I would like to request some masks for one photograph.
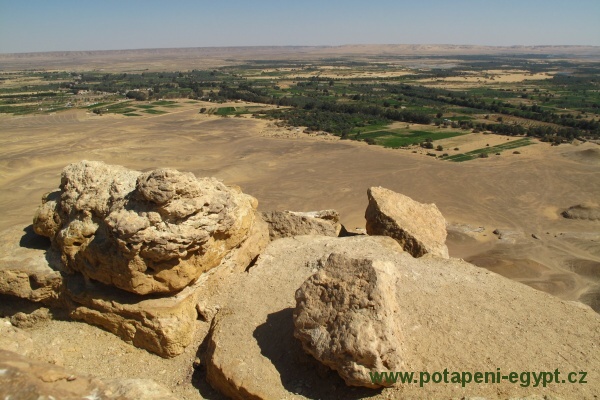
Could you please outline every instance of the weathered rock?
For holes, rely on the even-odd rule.
[[[17,327],[22,328],[29,328],[37,324],[50,320],[53,317],[49,309],[43,307],[37,309],[30,313],[19,312],[15,314],[11,317],[11,324]]]
[[[339,214],[334,210],[321,210],[323,211],[307,212],[277,211],[261,212],[262,216],[269,226],[269,231],[270,239],[273,240],[280,238],[301,235],[310,235],[339,236],[342,226],[339,222]]]
[[[60,191],[46,195],[34,218],[34,230],[39,234],[50,237],[54,246],[61,250],[63,262],[68,269],[80,272],[89,278],[139,294],[177,292],[194,281],[204,272],[218,265],[226,254],[245,240],[255,219],[256,200],[238,190],[229,188],[214,178],[195,178],[193,174],[167,169],[159,169],[144,173],[92,161],[82,161],[68,166],[63,170]]]
[[[86,280],[79,276],[75,276],[68,279],[66,291],[73,304],[70,314],[71,318],[104,328],[129,343],[167,358],[181,354],[192,341],[194,330],[194,323],[197,318],[195,307],[203,280],[199,279],[196,283],[187,287],[175,295],[169,296],[148,298],[127,292],[116,290],[112,287]]]
[[[9,351],[0,350],[0,398],[7,399],[52,399],[71,400],[90,399],[107,400],[111,399],[120,400],[177,400],[166,388],[149,379],[129,380],[103,380],[89,376],[75,374],[59,366],[35,361]]]
[[[600,371],[600,316],[588,307],[579,307],[472,265],[461,260],[440,258],[428,255],[417,259],[399,250],[399,245],[390,238],[357,236],[344,238],[297,236],[271,242],[245,277],[240,276],[230,281],[230,290],[221,290],[223,297],[214,299],[221,307],[214,319],[207,343],[206,366],[208,382],[233,399],[357,398],[375,395],[371,388],[349,388],[336,372],[324,370],[322,365],[304,351],[299,341],[293,337],[294,294],[304,281],[324,267],[331,253],[343,254],[347,259],[372,260],[372,265],[393,263],[399,282],[394,289],[398,312],[393,317],[400,343],[398,347],[405,371],[496,371],[499,367],[502,373],[550,370],[554,364],[562,371]],[[600,383],[591,380],[585,385],[553,384],[546,387],[526,387],[505,380],[492,384],[424,384],[406,384],[384,389],[378,398],[438,398],[442,392],[444,398],[499,398],[521,398],[537,394],[553,398],[591,398],[600,391]],[[555,315],[570,315],[566,319]]]
[[[398,317],[400,312],[396,299],[396,288],[399,283],[398,269],[393,263],[370,259],[350,258],[344,255],[334,253],[329,258],[324,268],[304,282],[295,294],[297,306],[294,312],[295,336],[301,341],[304,349],[322,363],[337,371],[348,385],[374,388],[392,385],[386,382],[372,383],[369,373],[393,372],[402,370],[401,328]]]
[[[233,399],[273,399],[296,398],[347,398],[361,393],[346,386],[342,380],[332,372],[325,370],[318,376],[319,364],[302,350],[300,343],[293,336],[294,327],[292,313],[296,303],[293,295],[302,283],[324,265],[332,252],[348,253],[358,256],[374,256],[381,252],[397,252],[402,250],[391,238],[361,236],[338,238],[322,236],[296,236],[272,241],[245,276],[237,276],[228,283],[229,290],[224,288],[220,297],[212,298],[213,302],[220,305],[220,309],[214,319],[209,338],[206,358],[207,380],[216,389]]]
[[[571,219],[577,219],[595,221],[600,221],[600,208],[597,204],[585,203],[586,204],[581,204],[570,207],[561,213],[564,218]]]
[[[365,213],[367,234],[372,235],[383,235],[393,237],[408,252],[415,257],[420,257],[427,253],[445,258],[449,257],[445,241],[447,236],[445,219],[434,204],[425,204],[419,203],[403,195],[381,187],[372,187],[367,191],[369,203]]]
[[[249,237],[238,247],[228,253],[219,266],[204,274],[194,283],[176,294],[148,297],[122,291],[81,277],[77,275],[71,276],[66,280],[66,294],[72,302],[70,316],[74,319],[102,327],[135,346],[168,358],[181,354],[187,346],[191,344],[194,336],[196,321],[199,315],[197,304],[207,297],[215,285],[212,281],[220,281],[243,271],[268,243],[268,229],[264,221],[256,219],[250,231]],[[211,319],[214,314],[200,316],[203,318]]]
[[[60,302],[63,280],[60,270],[60,258],[57,252],[48,251],[49,243],[28,243],[35,240],[35,234],[27,228],[19,227],[13,227],[0,233],[0,294],[12,296],[49,305],[56,305]],[[18,244],[24,241],[23,245]]]

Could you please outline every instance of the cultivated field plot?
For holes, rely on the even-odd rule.
[[[445,158],[447,160],[457,162],[461,162],[475,159],[476,158],[482,158],[490,154],[498,154],[504,151],[514,149],[521,147],[526,146],[533,144],[530,139],[524,138],[503,144],[487,147],[475,150],[465,153],[456,154]]]
[[[373,139],[375,143],[387,147],[396,148],[409,146],[412,145],[420,145],[421,143],[444,139],[457,136],[465,135],[468,132],[439,131],[441,132],[417,131],[419,130],[408,131],[400,130],[400,132],[391,130],[386,130],[382,131],[378,131],[361,134],[360,136],[363,140],[369,138]]]

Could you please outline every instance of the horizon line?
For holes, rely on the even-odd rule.
[[[262,48],[332,48],[361,46],[365,47],[374,46],[432,46],[455,47],[469,47],[473,48],[482,47],[511,49],[512,48],[562,48],[575,47],[600,48],[600,45],[574,44],[539,44],[525,45],[521,44],[505,45],[468,44],[430,43],[371,43],[367,44],[363,43],[348,43],[350,44],[332,45],[236,45],[214,46],[195,46],[173,47],[151,47],[112,49],[93,49],[34,51],[12,52],[0,52],[0,55],[26,55],[56,53],[96,52],[140,51],[155,50],[217,49]]]

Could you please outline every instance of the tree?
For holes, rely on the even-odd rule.
[[[127,98],[134,99],[137,101],[144,101],[148,99],[148,95],[144,92],[138,91],[128,91],[126,95]]]
[[[443,147],[442,145],[438,145],[436,148],[437,151],[443,151]]]

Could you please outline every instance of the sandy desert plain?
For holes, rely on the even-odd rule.
[[[600,313],[600,219],[565,219],[560,213],[572,206],[586,204],[597,210],[600,200],[600,146],[592,141],[567,143],[556,146],[535,139],[516,154],[511,151],[463,162],[450,162],[437,157],[427,157],[419,146],[413,151],[368,145],[362,141],[341,140],[335,135],[303,133],[304,127],[277,126],[274,121],[250,116],[228,117],[198,112],[201,107],[215,107],[215,103],[202,100],[172,99],[175,105],[162,114],[146,114],[136,117],[113,114],[96,115],[85,108],[21,116],[0,114],[0,233],[4,241],[19,241],[23,237],[43,194],[58,187],[61,170],[69,163],[85,159],[101,161],[143,171],[165,166],[193,173],[197,176],[214,176],[259,199],[259,210],[288,210],[305,211],[335,208],[348,231],[364,229],[368,187],[382,186],[424,203],[435,203],[449,223],[447,243],[451,257],[461,258],[511,279],[566,300],[581,301]],[[57,320],[47,322],[28,330],[39,348],[39,359],[58,357],[63,365],[77,371],[101,376],[150,377],[172,390],[175,395],[185,398],[220,398],[191,367],[197,349],[189,349],[176,359],[163,359],[123,343],[117,337],[88,325]],[[261,54],[265,59],[317,59],[340,56],[340,49],[303,49],[300,53],[288,48],[283,55],[275,47],[253,54],[251,49],[187,56],[181,66],[160,51],[145,53],[141,61],[133,51],[129,62],[120,54],[50,54],[0,58],[3,74],[25,69],[81,71],[103,68],[112,72],[153,70],[186,70],[196,65],[212,68],[240,64]],[[451,57],[465,53],[493,53],[496,49],[420,49],[351,48],[342,56],[374,61],[377,55],[406,54],[411,57],[397,61],[409,74],[414,65],[460,63]],[[433,144],[468,151],[521,139],[479,132],[437,140]],[[574,55],[552,55],[556,58],[573,58],[597,65],[599,50],[592,48]],[[256,107],[256,103],[224,102],[217,107]],[[517,80],[513,71],[511,78],[500,79],[493,84],[510,84]],[[451,88],[457,78],[434,82]],[[515,52],[530,54],[538,49],[511,49]],[[424,125],[409,123],[410,129],[429,129]],[[552,79],[548,76],[531,76],[532,79]],[[471,84],[478,80],[471,78],[462,81]],[[523,71],[522,82],[530,74]],[[439,53],[446,58],[432,57]],[[52,356],[46,347],[53,347]]]

